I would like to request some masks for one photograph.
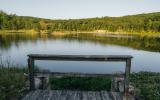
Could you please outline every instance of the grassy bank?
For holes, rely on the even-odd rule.
[[[112,32],[114,31],[101,30],[85,31],[64,31],[66,30],[61,31],[57,31],[41,30],[38,31],[33,29],[31,30],[0,30],[0,34],[11,33],[33,33],[31,34],[35,33],[48,34],[60,36],[58,35],[66,35],[73,34],[84,33],[97,34],[97,35],[101,34],[102,36],[106,34],[119,35],[134,35],[143,36],[156,37],[160,37],[160,32],[142,31],[144,32],[131,32],[127,31],[129,32],[125,31],[116,31]]]
[[[139,93],[137,93],[138,98],[141,100],[160,100],[160,73],[150,72],[141,72],[137,73],[132,73],[131,76],[131,81],[132,85],[138,89],[139,89]]]
[[[2,67],[1,65],[0,70],[0,96],[2,100],[16,100],[22,97],[25,93],[27,89],[26,88],[25,84],[27,80],[27,78],[22,74],[27,73],[27,69],[23,68],[15,67]],[[62,78],[56,77],[50,77],[51,90],[52,89],[63,89],[82,90],[90,90],[94,91],[99,90],[110,90],[111,83],[111,79],[107,77],[93,77],[95,78],[87,77],[83,77],[85,78],[79,77],[60,77]],[[137,98],[139,98],[139,100],[159,100],[160,98],[160,73],[148,72],[139,72],[137,73],[132,73],[131,76],[131,84],[138,89],[137,93]]]
[[[11,33],[38,33],[38,31],[34,30],[0,30],[0,34]]]
[[[75,31],[75,33],[87,33],[100,34],[103,36],[103,33],[105,35],[106,34],[119,35],[132,35],[145,36],[152,36],[157,37],[155,36],[160,36],[160,32],[158,32],[146,31],[138,32],[134,31],[136,32],[132,31],[134,32],[128,31],[115,31],[101,30],[94,30],[92,31]]]
[[[0,66],[0,100],[16,100],[23,96],[26,90],[25,83],[27,79],[26,78],[23,74],[25,74],[23,73],[28,71],[24,68],[12,67],[9,68],[8,66],[8,68]]]

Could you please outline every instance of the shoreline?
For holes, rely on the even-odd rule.
[[[84,33],[89,34],[95,34],[103,36],[104,35],[136,35],[143,36],[156,37],[160,37],[160,32],[128,32],[118,31],[114,32],[102,30],[87,31],[56,31],[50,32],[47,30],[42,30],[38,31],[34,30],[0,30],[0,34],[5,33],[27,33],[38,34],[36,33],[45,34],[49,34],[58,36],[72,34]]]

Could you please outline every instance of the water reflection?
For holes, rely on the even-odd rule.
[[[13,33],[11,34],[0,34],[0,46],[2,51],[2,49],[6,50],[10,48],[13,44],[17,46],[17,48],[20,43],[29,42],[35,43],[39,40],[43,41],[44,42],[50,40],[54,40],[58,39],[63,41],[64,40],[71,41],[86,42],[84,41],[95,43],[99,43],[101,45],[105,45],[109,44],[113,45],[117,45],[129,47],[141,50],[152,51],[156,52],[160,52],[160,38],[158,37],[150,37],[142,36],[144,37],[136,36],[131,36],[117,35],[119,36],[111,35],[102,35],[86,34],[82,33],[77,35],[78,34],[71,34],[63,36],[58,36],[43,34],[32,34],[16,33],[18,34]]]
[[[93,34],[71,34],[63,36],[58,36],[43,34],[17,34],[14,33],[10,34],[6,34],[0,35],[0,54],[2,54],[3,58],[7,58],[9,57],[13,62],[24,65],[27,65],[27,55],[31,53],[48,54],[67,54],[82,55],[80,54],[87,55],[89,54],[94,55],[126,55],[131,55],[134,57],[132,65],[132,71],[139,71],[143,70],[150,71],[160,71],[160,66],[159,68],[160,62],[159,63],[160,55],[160,39],[151,37],[150,38],[146,37],[142,37],[136,36],[127,38],[123,38],[122,36],[117,37],[109,36],[101,36]],[[78,72],[76,71],[85,72],[103,72],[103,73],[107,72],[124,71],[124,65],[126,64],[120,63],[101,63],[85,62],[84,64],[80,62],[54,62],[42,61],[38,62],[37,60],[36,65],[44,69],[49,69],[53,71],[73,71]]]

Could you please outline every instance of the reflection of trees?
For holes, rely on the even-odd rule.
[[[35,41],[37,38],[37,36],[33,34],[24,34],[22,35],[21,33],[15,34],[16,33],[12,34],[2,34],[4,35],[0,34],[0,48],[6,50],[7,50],[12,46],[10,45],[15,44],[17,46],[19,46],[19,43],[30,41]]]
[[[5,50],[9,49],[9,48],[11,44],[9,41],[10,40],[4,39],[2,35],[0,35],[0,47],[1,49],[5,49]]]
[[[86,41],[94,43],[98,43],[104,45],[109,44],[125,46],[131,47],[136,49],[145,50],[151,51],[160,52],[160,38],[158,37],[150,37],[144,36],[142,37],[138,36],[134,36],[131,38],[123,38],[122,36],[120,37],[112,37],[102,36],[98,36],[91,34],[79,34],[78,36],[75,34],[73,34],[61,36],[56,37],[56,36],[45,34],[24,34],[17,33],[19,34],[6,34],[0,35],[0,46],[1,50],[4,49],[4,50],[8,50],[11,46],[13,44],[17,46],[18,47],[20,43],[31,42],[36,42],[38,40],[45,41],[49,39],[59,39],[68,41],[72,42],[75,41],[84,42]]]
[[[79,35],[78,39],[73,33],[71,37],[70,36],[66,36],[63,38],[68,39],[68,38],[72,39],[70,38],[75,39],[81,41],[91,41],[89,42],[99,43],[103,45],[109,44],[118,45],[130,47],[137,49],[151,51],[160,52],[160,39],[159,37],[155,37],[141,36],[133,36],[132,38],[128,37],[130,38],[123,38],[123,36],[119,37],[111,37],[101,36],[97,36],[90,34],[83,34]]]

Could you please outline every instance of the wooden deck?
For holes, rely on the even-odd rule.
[[[119,92],[115,92],[99,91],[79,91],[63,90],[35,90],[37,91],[32,91],[27,94],[22,100],[123,100],[123,97],[121,93]]]
[[[132,56],[128,55],[52,55],[34,54],[30,54],[28,59],[29,78],[30,84],[30,88],[29,88],[31,92],[30,92],[21,100],[135,100],[131,98],[129,96],[129,79],[131,66],[131,62]],[[34,64],[35,60],[51,60],[70,61],[106,61],[125,62],[126,65],[125,69],[125,73],[121,75],[124,77],[124,85],[122,86],[123,90],[123,92],[115,91],[117,92],[97,91],[80,91],[62,90],[36,90],[35,85],[35,77],[37,73],[41,74],[45,74],[55,76],[78,76],[84,77],[91,76],[93,77],[98,76],[113,76],[109,74],[100,74],[76,73],[71,73],[73,72],[67,73],[54,72],[50,73],[46,72],[48,73],[40,72],[35,72],[34,68]],[[45,83],[44,79],[46,79],[46,77],[42,76],[44,77],[40,77],[42,85],[42,87],[43,87]],[[45,89],[44,87],[43,89]]]

